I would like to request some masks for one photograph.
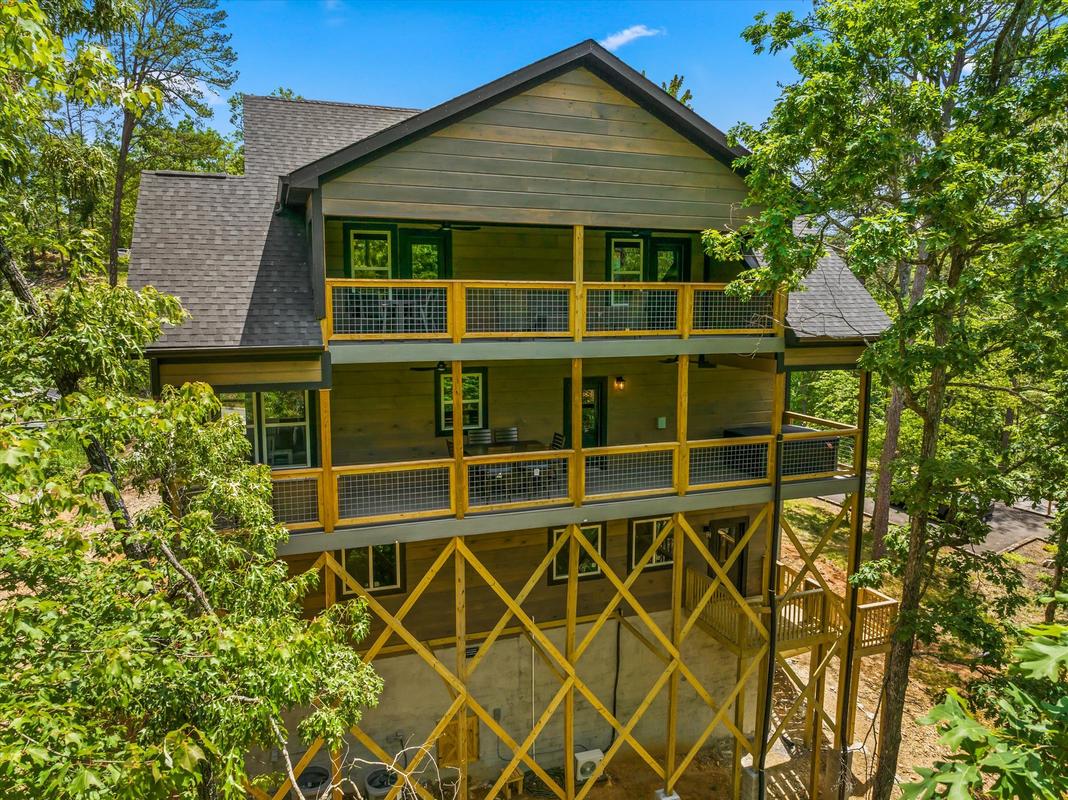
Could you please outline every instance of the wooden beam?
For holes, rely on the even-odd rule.
[[[585,292],[583,287],[584,269],[584,225],[574,225],[572,240],[572,263],[574,287],[572,293],[572,321],[574,340],[581,341],[584,333],[586,315],[585,310]]]
[[[463,427],[463,401],[462,362],[454,359],[451,364],[451,389],[453,416],[453,428],[452,433],[453,453],[456,464],[455,471],[455,497],[456,519],[462,519],[467,506],[466,473],[463,455],[464,450]]]
[[[466,562],[461,552],[457,549],[454,553],[455,581],[455,669],[457,677],[464,688],[462,694],[463,702],[457,710],[458,774],[458,781],[456,789],[456,797],[460,800],[468,800],[468,732],[466,699],[467,695],[466,640]],[[454,409],[454,420],[458,419]]]
[[[675,529],[672,535],[672,546],[673,554],[671,590],[671,621],[670,636],[672,643],[681,656],[681,643],[683,592],[685,537],[681,523],[682,513],[676,513],[673,520]],[[674,790],[677,756],[679,670],[674,670],[671,676],[668,687],[668,699],[665,770],[665,794],[670,796]]]
[[[676,490],[680,496],[685,495],[689,484],[689,456],[688,429],[689,405],[689,370],[690,356],[686,354],[678,355],[677,374],[676,437],[679,445],[675,460],[676,470]]]
[[[333,532],[337,518],[337,491],[333,472],[331,406],[331,389],[319,389],[318,394],[319,420],[319,445],[321,468],[320,490],[321,496],[320,508],[321,517],[320,521],[325,532]]]
[[[568,565],[566,602],[565,659],[573,669],[575,661],[575,623],[577,612],[579,549],[577,537],[583,536],[577,524],[567,526],[565,535],[568,539]],[[574,751],[575,708],[573,687],[569,689],[565,697],[564,720],[564,758],[565,790],[569,798],[575,795],[575,768]]]
[[[571,362],[570,423],[571,440],[570,444],[574,454],[572,462],[571,498],[573,503],[576,507],[582,505],[585,493],[585,464],[582,448],[582,427],[583,423],[582,402],[583,366],[581,358],[574,358]]]

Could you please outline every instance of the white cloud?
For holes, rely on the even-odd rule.
[[[664,29],[653,29],[643,24],[639,24],[631,26],[607,36],[598,42],[606,49],[613,52],[625,45],[637,39],[647,37],[656,36],[664,34]]]

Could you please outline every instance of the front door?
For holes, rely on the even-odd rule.
[[[581,397],[582,407],[582,448],[605,446],[607,438],[607,417],[606,410],[607,378],[603,377],[583,378]],[[565,411],[564,428],[567,444],[570,448],[572,440],[570,427],[571,415],[571,380],[567,378],[564,385],[565,399],[564,405]]]

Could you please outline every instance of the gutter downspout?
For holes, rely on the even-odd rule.
[[[839,761],[840,774],[844,772],[848,763],[849,749],[853,743],[844,736],[850,717],[856,714],[855,703],[847,705],[853,678],[853,668],[857,641],[856,630],[859,601],[859,589],[847,578],[848,585],[847,604],[847,614],[849,622],[849,633],[842,671],[842,684],[846,690],[846,697],[840,700],[843,713],[839,725],[844,726]],[[860,527],[854,540],[851,559],[855,569],[860,566],[862,555],[865,495],[866,485],[871,396],[871,372],[863,369],[860,376],[862,397],[864,405],[860,443],[859,462],[862,467],[856,497],[857,519],[852,522]],[[837,797],[841,800],[846,800],[846,781],[839,779]]]

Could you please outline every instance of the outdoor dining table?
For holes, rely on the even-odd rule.
[[[512,442],[500,442],[484,444],[464,444],[464,454],[468,456],[497,455],[513,453],[520,453],[546,451],[550,448],[543,442],[536,440],[520,440]]]

